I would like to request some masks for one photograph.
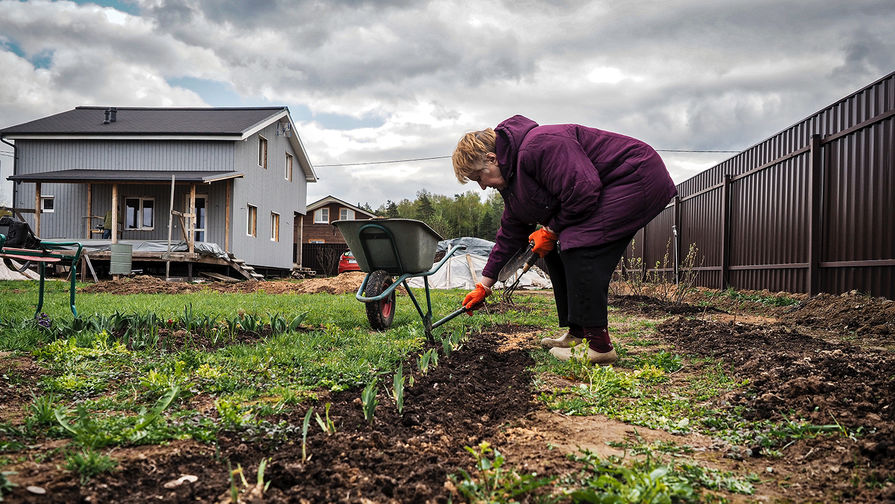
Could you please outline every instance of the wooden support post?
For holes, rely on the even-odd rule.
[[[730,232],[729,218],[730,216],[730,194],[731,178],[730,174],[724,174],[723,179],[721,209],[721,274],[720,290],[726,290],[730,284],[729,254],[730,240],[729,236]]]
[[[233,184],[232,178],[226,181],[225,196],[225,235],[224,239],[225,243],[225,252],[230,253],[231,219],[231,208]]]
[[[112,220],[111,225],[112,226],[111,233],[112,243],[117,245],[118,241],[118,184],[112,184],[112,197],[111,216]]]
[[[196,193],[196,184],[191,182],[190,189],[190,207],[189,230],[189,236],[188,241],[190,254],[194,253],[195,232],[196,224],[196,209],[195,205]]]
[[[34,233],[39,237],[41,234],[41,183],[37,182],[35,186],[35,226]]]
[[[822,285],[820,270],[820,263],[822,259],[823,213],[824,177],[822,159],[822,145],[820,135],[814,134],[810,140],[808,186],[809,191],[808,214],[809,221],[808,236],[808,266],[807,291],[812,296],[821,292]]]
[[[87,188],[87,211],[86,238],[89,239],[91,238],[92,222],[92,186],[91,182],[86,184]],[[83,273],[83,267],[82,270]]]
[[[166,265],[166,281],[170,280],[170,256],[172,244],[171,245],[172,237],[172,230],[174,214],[175,183],[175,175],[172,173],[171,180],[168,222],[168,237],[167,242]]]

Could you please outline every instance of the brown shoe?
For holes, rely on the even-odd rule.
[[[543,338],[540,343],[544,348],[568,348],[581,343],[583,338],[572,336],[568,331],[558,338]]]
[[[598,352],[587,346],[577,345],[573,347],[559,348],[555,347],[550,350],[550,354],[562,361],[568,361],[573,358],[584,358],[592,364],[605,365],[613,364],[618,358],[614,347],[608,352]],[[584,352],[586,349],[586,357]]]

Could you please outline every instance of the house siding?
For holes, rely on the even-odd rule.
[[[295,213],[304,213],[306,206],[306,181],[299,165],[298,158],[287,137],[276,135],[276,122],[243,141],[237,143],[235,151],[236,170],[246,174],[234,186],[232,225],[233,240],[231,240],[233,253],[252,265],[282,268],[291,268],[293,251],[292,231]],[[249,203],[257,208],[257,236],[251,237],[246,234]],[[258,162],[258,151],[259,135],[267,139],[268,169],[263,169]],[[272,211],[280,215],[279,243],[270,240],[270,215]],[[285,160],[287,152],[294,157],[293,181],[285,181]]]
[[[293,244],[290,231],[294,225],[294,213],[305,212],[307,183],[298,161],[298,157],[286,137],[276,135],[276,123],[259,132],[268,139],[268,170],[258,167],[258,134],[237,142],[228,141],[28,140],[17,140],[18,156],[16,174],[28,174],[56,170],[81,169],[104,170],[237,171],[244,173],[244,178],[232,180],[230,249],[233,253],[251,265],[278,268],[291,268]],[[54,195],[55,212],[41,214],[41,237],[49,239],[86,237],[87,184],[44,183],[40,186],[42,195]],[[119,222],[124,223],[124,198],[133,196],[155,198],[155,221],[153,230],[122,232],[120,239],[163,240],[168,236],[170,184],[119,184]],[[226,181],[196,185],[197,195],[209,195],[206,240],[225,246]],[[103,216],[110,209],[112,184],[93,184],[92,215]],[[15,205],[20,208],[34,207],[35,183],[24,183],[17,186]],[[258,206],[258,232],[255,238],[246,237],[246,203]],[[188,212],[189,185],[178,185],[175,189],[174,209]],[[280,238],[278,243],[270,240],[270,211],[280,214]],[[284,177],[285,152],[294,155],[293,181],[287,182]],[[172,239],[178,241],[184,238],[177,218],[173,222]],[[25,214],[26,220],[34,226],[34,214]]]

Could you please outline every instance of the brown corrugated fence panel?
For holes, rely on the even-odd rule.
[[[680,257],[685,255],[690,243],[696,243],[703,262],[697,279],[698,285],[797,292],[820,291],[836,293],[854,290],[895,299],[895,151],[895,72],[679,185]],[[644,261],[650,269],[662,259],[674,219],[674,205],[670,206],[638,235],[638,256],[645,252]],[[818,227],[812,233],[812,168],[819,162],[816,197],[820,200]],[[727,222],[724,218],[725,176],[731,177],[727,189]],[[723,285],[726,257],[728,283]],[[818,272],[812,281],[810,264]],[[811,151],[813,134],[819,138]]]

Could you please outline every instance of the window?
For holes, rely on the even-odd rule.
[[[355,212],[353,210],[345,208],[341,208],[340,210],[339,219],[342,220],[354,220],[355,216]]]
[[[268,148],[267,139],[259,135],[258,165],[267,170],[267,158]]]
[[[247,215],[247,226],[246,230],[248,235],[253,237],[257,236],[257,207],[249,204],[247,207],[248,210]]]
[[[125,230],[152,230],[154,227],[154,198],[131,197],[125,199]]]
[[[45,196],[41,196],[40,205],[41,203],[41,213],[53,213],[55,205],[54,206],[55,201],[55,197],[51,195],[47,195]]]
[[[270,222],[270,237],[271,241],[279,242],[279,231],[280,215],[271,211]]]
[[[292,182],[293,177],[293,155],[286,153],[285,164],[285,180]]]
[[[329,208],[322,208],[314,211],[314,223],[316,224],[320,223],[329,224]]]
[[[309,238],[308,243],[315,244],[320,244],[325,243],[325,240],[319,239],[310,239]]]

